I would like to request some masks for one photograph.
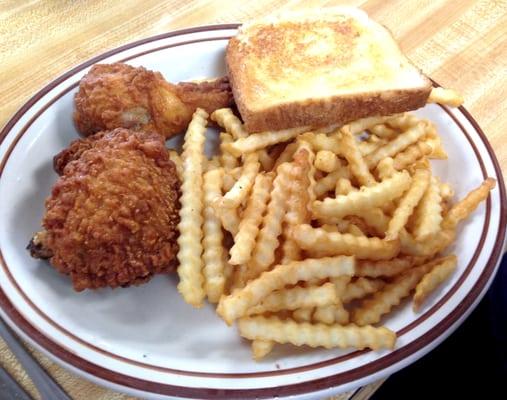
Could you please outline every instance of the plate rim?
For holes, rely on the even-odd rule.
[[[332,379],[335,375],[286,386],[281,394],[277,387],[242,389],[220,389],[184,387],[150,381],[119,373],[93,363],[72,353],[40,332],[26,320],[0,287],[0,305],[3,312],[7,314],[9,322],[16,323],[17,327],[28,337],[59,360],[84,372],[118,385],[155,394],[186,396],[204,398],[226,398],[230,396],[246,396],[253,397],[268,396],[276,391],[277,395],[303,394],[328,388],[333,385]],[[496,235],[496,242],[480,276],[464,300],[455,309],[453,313],[448,315],[428,332],[399,350],[404,350],[402,355],[386,365],[370,372],[365,372],[371,364],[375,364],[382,361],[383,357],[363,366],[339,373],[348,375],[360,369],[353,378],[333,383],[336,384],[346,384],[379,372],[401,362],[407,357],[427,348],[438,338],[446,333],[473,305],[474,301],[478,300],[494,272],[503,248],[506,230],[507,210],[505,187],[502,172],[497,159],[485,134],[470,113],[463,107],[458,107],[460,111],[476,132],[486,149],[498,179],[500,203],[499,217],[500,225]],[[172,31],[128,43],[95,56],[72,68],[47,84],[21,106],[0,131],[0,145],[15,125],[34,104],[58,85],[82,70],[108,57],[150,42],[195,33],[219,30],[236,30],[240,24],[226,24],[206,25]],[[452,113],[442,107],[458,126],[466,133],[466,130]],[[72,89],[77,85],[72,85],[62,91],[58,98]],[[215,37],[208,40],[219,40],[224,38]],[[8,148],[16,146],[17,139]],[[2,159],[2,169],[7,160]],[[140,56],[142,52],[129,58]],[[42,107],[49,107],[53,102]],[[179,45],[187,44],[182,41]],[[325,381],[324,387],[321,381]],[[30,119],[25,125],[30,123]]]

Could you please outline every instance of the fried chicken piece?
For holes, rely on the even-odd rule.
[[[196,108],[200,107],[211,113],[216,109],[231,106],[234,100],[227,76],[213,81],[198,83],[181,83],[176,85],[166,82],[159,72],[150,71],[142,67],[134,67],[121,63],[113,64],[95,64],[80,81],[79,90],[75,97],[75,108],[74,119],[77,129],[83,134],[87,136],[103,130],[121,127],[138,130],[158,132],[167,138],[181,132],[187,127]]]
[[[112,288],[145,282],[155,274],[173,271],[175,267],[175,256],[178,250],[176,243],[179,205],[179,183],[174,163],[170,161],[163,137],[156,133],[130,130],[119,128],[112,131],[99,133],[88,138],[74,141],[69,148],[55,157],[55,165],[59,166],[61,174],[46,202],[46,211],[42,223],[44,230],[35,235],[28,247],[32,255],[39,258],[49,258],[51,264],[59,271],[70,276],[76,291],[99,288],[108,286]]]

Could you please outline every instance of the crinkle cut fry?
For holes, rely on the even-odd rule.
[[[476,209],[478,205],[488,197],[490,191],[494,188],[496,181],[492,178],[487,178],[479,187],[469,192],[465,198],[453,205],[444,218],[441,225],[442,229],[426,241],[417,241],[403,228],[400,233],[401,250],[403,254],[418,256],[431,256],[436,254],[443,250],[452,243],[456,235],[456,228],[459,222],[467,218]]]
[[[479,187],[469,192],[464,199],[453,205],[445,217],[442,223],[442,228],[455,228],[459,222],[469,217],[470,214],[476,209],[478,205],[488,197],[490,191],[495,187],[496,183],[495,179],[488,177]]]
[[[417,284],[413,300],[413,307],[414,311],[417,311],[426,298],[442,283],[453,273],[457,265],[457,259],[455,255],[452,255],[441,260],[439,264],[435,265],[432,270],[425,274],[419,283]]]
[[[379,207],[383,205],[387,202],[400,197],[406,189],[410,186],[411,178],[407,171],[403,171],[395,174],[391,177],[373,186],[364,188],[359,191],[352,192],[345,196],[337,196],[335,199],[327,198],[322,201],[315,201],[313,204],[313,212],[316,217],[333,217],[342,218],[348,215],[356,215],[360,216],[364,210]]]
[[[371,174],[367,165],[358,147],[356,140],[352,134],[350,126],[345,126],[340,130],[341,138],[340,142],[341,146],[341,152],[348,162],[351,171],[361,186],[373,186],[376,182],[374,178]]]
[[[329,325],[336,323],[343,325],[349,323],[349,313],[343,306],[341,299],[345,291],[346,286],[350,282],[351,278],[350,276],[342,276],[331,280],[333,285],[336,297],[336,303],[322,306],[318,306],[313,314],[313,321],[324,323]]]
[[[371,299],[364,300],[359,308],[354,310],[352,314],[352,321],[361,326],[374,324],[380,321],[381,317],[388,312],[395,306],[399,304],[403,298],[407,297],[416,286],[423,276],[435,266],[441,260],[436,260],[408,270],[403,273],[392,282],[384,286],[382,290],[375,293]]]
[[[294,229],[294,238],[300,247],[310,253],[315,252],[328,256],[335,255],[345,255],[354,256],[359,259],[384,260],[390,259],[394,257],[398,254],[400,247],[399,241],[387,241],[374,237],[370,238],[366,237],[360,237],[349,234],[343,234],[339,232],[327,232],[321,228],[314,228],[307,224],[303,224]]]
[[[333,190],[335,187],[336,181],[341,178],[348,179],[350,180],[351,178],[350,172],[348,167],[340,164],[340,167],[319,180],[317,180],[315,185],[314,192],[317,198],[321,197],[323,195],[329,191]]]
[[[211,205],[213,199],[221,194],[221,181],[223,174],[223,169],[219,168],[206,172],[204,176],[204,218],[203,231],[204,235],[202,243],[204,248],[203,255],[205,284],[204,285],[208,300],[213,303],[217,303],[224,291],[225,285],[225,277],[224,273],[225,265],[223,255],[224,251],[222,243],[223,237],[221,223],[219,219],[216,215]]]
[[[259,150],[278,143],[287,141],[292,139],[304,132],[306,132],[311,128],[307,127],[302,127],[298,128],[294,128],[277,131],[270,131],[259,133],[253,133],[246,137],[240,138],[233,142],[226,145],[226,149],[232,154],[238,157],[241,155]]]
[[[224,147],[224,144],[231,143],[233,139],[231,134],[226,132],[220,132],[220,151],[221,149],[220,161],[221,165],[227,173],[238,166],[238,159],[227,151]]]
[[[368,277],[372,278],[381,277],[389,277],[394,276],[412,267],[416,261],[414,257],[401,256],[403,257],[392,258],[394,259],[376,261],[366,260],[362,260],[357,263],[356,270],[356,275],[362,277]]]
[[[263,215],[269,200],[273,175],[271,174],[259,174],[255,179],[254,185],[245,210],[239,226],[238,232],[235,236],[233,246],[230,250],[230,264],[237,265],[247,263],[250,259],[255,246],[256,240],[262,220]]]
[[[250,153],[244,156],[244,164],[242,169],[242,173],[238,180],[234,184],[232,188],[222,197],[220,207],[227,208],[237,208],[247,196],[254,182],[256,176],[259,171],[260,166],[257,153]]]
[[[352,276],[354,274],[355,260],[353,257],[341,257],[331,257],[320,259],[307,259],[303,261],[295,261],[287,264],[275,266],[272,270],[264,272],[259,278],[251,281],[243,288],[235,291],[229,296],[222,297],[217,308],[217,313],[230,325],[236,319],[246,314],[247,310],[257,304],[270,293],[287,285],[293,285],[300,281],[306,281],[313,278],[317,278],[321,279],[346,275]]]
[[[304,151],[298,151],[295,156],[294,165],[291,169],[289,177],[290,181],[290,194],[288,199],[287,210],[284,219],[284,241],[282,245],[283,255],[281,263],[285,264],[292,261],[301,259],[301,251],[295,242],[292,236],[292,230],[298,225],[310,222],[310,214],[308,210],[310,180],[308,175],[311,171],[310,161],[308,152]]]
[[[275,259],[275,251],[279,244],[279,237],[282,232],[282,220],[287,208],[287,200],[289,184],[289,175],[291,167],[289,163],[284,163],[277,169],[277,175],[274,180],[270,200],[267,207],[267,212],[263,219],[263,225],[259,232],[257,242],[247,269],[245,279],[247,281],[255,278],[272,265]]]
[[[436,234],[440,229],[441,223],[443,219],[442,214],[442,199],[440,194],[440,190],[437,179],[432,176],[429,185],[420,202],[414,211],[413,220],[414,220],[413,229],[413,234],[417,241],[421,241],[425,240]]]
[[[463,97],[455,91],[451,89],[447,89],[440,87],[436,87],[432,89],[427,101],[429,103],[437,103],[453,107],[458,107],[462,105],[464,101]]]
[[[423,140],[419,140],[419,141],[409,146],[404,150],[395,155],[393,161],[394,159],[393,167],[397,170],[401,170],[406,168],[418,160],[422,158],[431,154],[433,149],[430,145]]]
[[[316,184],[315,175],[316,170],[314,165],[315,155],[312,149],[308,143],[304,141],[298,141],[298,148],[294,156],[295,161],[299,164],[305,166],[306,177],[307,177],[309,183],[307,188],[308,196],[308,203],[307,207],[309,212],[311,211],[311,205],[316,199],[315,188]]]
[[[423,196],[430,182],[431,175],[430,171],[423,169],[417,169],[413,176],[412,182],[410,187],[400,200],[398,206],[395,210],[392,218],[389,223],[385,238],[388,240],[394,240],[398,238],[399,231],[405,226],[410,216]]]
[[[365,157],[365,161],[369,168],[372,169],[383,159],[387,157],[393,157],[397,154],[405,149],[412,144],[418,141],[426,132],[426,122],[421,122],[416,125],[411,127],[407,130],[399,135],[394,139],[367,156]]]
[[[214,209],[216,214],[219,218],[222,224],[223,228],[229,232],[234,236],[238,233],[238,228],[240,224],[240,219],[238,213],[238,209],[234,208],[222,207],[221,202],[222,197],[217,197],[212,202],[212,206]]]
[[[358,327],[354,325],[343,326],[337,325],[330,326],[322,324],[298,323],[291,320],[281,320],[275,317],[266,318],[261,316],[241,318],[238,323],[238,327],[240,335],[251,340],[270,340],[279,343],[290,343],[298,346],[307,345],[311,347],[319,347],[332,348],[336,347],[343,348],[353,347],[358,349],[369,348],[376,350],[383,348],[393,348],[396,338],[396,334],[385,327],[376,328],[371,326],[362,327]]]
[[[321,286],[297,287],[278,290],[271,293],[258,304],[247,310],[247,315],[260,315],[266,312],[274,312],[282,310],[294,310],[300,308],[325,306],[333,304],[337,302],[337,294],[333,283],[326,283]]]
[[[178,289],[186,302],[196,307],[201,307],[205,296],[203,285],[205,281],[202,272],[203,265],[202,256],[203,249],[201,241],[203,234],[202,229],[203,219],[202,215],[203,205],[203,180],[202,175],[204,158],[203,153],[207,120],[208,114],[203,110],[198,108],[195,112],[185,135],[182,158],[183,164],[183,171],[182,175],[180,221],[178,227],[180,234],[178,238],[179,251],[177,256],[180,263],[178,270],[179,280]]]

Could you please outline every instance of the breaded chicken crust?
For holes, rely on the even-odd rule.
[[[210,113],[219,108],[228,107],[233,103],[232,93],[227,77],[200,83],[182,83],[175,85],[165,81],[159,72],[150,71],[142,67],[134,67],[121,63],[113,64],[95,64],[80,81],[79,90],[75,97],[75,106],[74,119],[77,129],[86,136],[104,130],[108,130],[120,127],[146,131],[155,131],[167,138],[184,131],[191,119],[193,113],[198,106]]]
[[[67,150],[55,157],[55,164],[59,165],[61,174],[46,202],[46,211],[42,223],[45,230],[35,236],[32,245],[37,246],[50,256],[50,263],[59,271],[70,276],[76,291],[106,287],[112,288],[145,282],[155,274],[171,272],[175,267],[175,256],[178,250],[177,241],[177,231],[179,203],[179,183],[175,166],[169,158],[163,137],[155,133],[140,132],[119,128],[109,132],[103,132],[88,138],[74,141]]]

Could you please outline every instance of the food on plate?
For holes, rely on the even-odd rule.
[[[46,203],[46,211],[42,221],[43,230],[34,236],[29,246],[33,257],[48,258],[50,262],[59,272],[69,275],[76,291],[106,287],[122,287],[145,282],[155,274],[166,273],[174,270],[178,246],[176,242],[177,236],[180,185],[174,163],[170,161],[163,137],[157,134],[120,128],[75,141],[65,150],[55,157],[55,165],[60,174]]]
[[[194,190],[194,194],[205,188],[204,232],[188,236],[193,246],[205,245],[214,244],[212,270],[218,271],[220,294],[216,312],[230,325],[237,322],[240,335],[251,340],[253,358],[258,360],[267,355],[277,343],[328,347],[393,348],[397,334],[384,327],[374,326],[415,289],[414,307],[418,307],[456,268],[456,257],[441,254],[455,241],[457,224],[469,216],[495,186],[494,179],[488,178],[462,200],[453,204],[453,189],[433,175],[429,159],[443,159],[447,157],[435,127],[431,122],[406,113],[357,120],[343,126],[331,125],[317,129],[301,128],[248,134],[240,119],[229,109],[219,109],[210,116],[225,132],[220,134],[220,156],[207,161],[198,156],[201,170],[207,164],[206,177],[213,176],[211,192],[206,185]],[[193,276],[186,276],[187,285],[200,294],[197,305],[201,305],[208,290],[217,280],[205,267],[195,267]],[[222,201],[246,175],[253,182],[237,201]],[[255,173],[245,172],[254,158],[257,163],[262,152],[273,160],[255,165]],[[191,145],[192,128],[187,132],[183,155]],[[218,221],[232,237],[217,235]],[[201,130],[206,124],[203,114],[194,118]],[[217,302],[217,292],[207,294],[211,303]],[[197,266],[202,250],[192,252]],[[200,225],[199,214],[191,218],[192,224]],[[189,164],[185,169],[196,171],[195,166]],[[425,146],[427,151],[411,151]],[[189,199],[182,199],[183,208]],[[240,142],[248,146],[235,147]],[[199,207],[188,205],[194,211]]]
[[[452,106],[462,105],[463,98],[451,89],[433,88],[430,81],[403,55],[387,29],[369,19],[363,11],[347,8],[334,8],[325,13],[298,13],[246,23],[227,46],[226,62],[241,120],[230,107],[233,97],[226,77],[212,82],[170,84],[158,73],[124,64],[95,65],[80,82],[74,118],[79,130],[89,137],[75,141],[54,159],[54,169],[61,175],[47,202],[42,231],[35,235],[29,247],[34,257],[48,258],[58,270],[71,276],[75,289],[124,286],[144,282],[154,274],[171,271],[178,259],[179,291],[185,301],[195,307],[202,307],[206,298],[216,305],[216,313],[229,325],[236,323],[241,336],[251,340],[253,358],[259,360],[270,353],[276,343],[315,347],[394,348],[397,334],[384,326],[374,326],[414,291],[414,312],[458,267],[458,258],[448,250],[456,238],[458,224],[469,217],[495,186],[495,179],[487,178],[459,202],[453,202],[454,190],[433,174],[430,159],[444,160],[448,158],[434,123],[405,112],[435,102]],[[220,126],[219,153],[207,158],[204,153],[208,121]],[[182,153],[164,147],[164,140],[186,128]]]
[[[240,27],[238,34],[229,41],[226,54],[226,63],[236,103],[248,132],[288,129],[306,125],[316,127],[337,123],[341,125],[364,117],[389,115],[419,108],[425,104],[431,91],[431,83],[402,53],[390,32],[384,27],[368,18],[365,12],[354,8],[336,7],[321,11],[293,13],[253,21]]]
[[[75,108],[74,119],[76,127],[83,135],[90,135],[100,131],[122,127],[131,129],[148,131],[153,130],[168,138],[185,130],[195,110],[199,107],[209,112],[219,108],[231,106],[233,101],[231,91],[227,77],[197,83],[189,82],[174,84],[167,82],[160,73],[122,63],[96,64],[80,81],[79,90],[75,97]]]

